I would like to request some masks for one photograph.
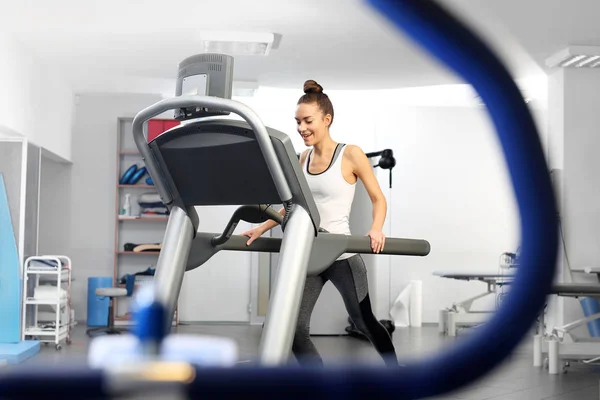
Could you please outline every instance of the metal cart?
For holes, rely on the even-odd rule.
[[[61,350],[61,342],[71,343],[72,316],[71,311],[71,261],[69,257],[58,255],[48,255],[46,256],[34,256],[27,258],[24,264],[22,328],[22,340],[29,339],[38,340],[43,343],[54,343],[56,350]],[[41,305],[45,310],[40,312]]]

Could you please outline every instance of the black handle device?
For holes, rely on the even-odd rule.
[[[392,188],[392,169],[396,166],[396,161],[393,155],[393,150],[389,149],[385,149],[380,151],[374,152],[366,153],[367,158],[371,158],[381,156],[377,164],[373,166],[374,168],[379,167],[383,169],[390,169],[389,182],[390,188]]]

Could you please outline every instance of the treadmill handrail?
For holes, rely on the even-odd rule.
[[[133,132],[134,140],[141,154],[147,168],[151,176],[160,176],[158,164],[150,152],[147,140],[147,121],[169,110],[191,107],[213,108],[231,112],[241,116],[251,127],[262,152],[278,193],[283,203],[290,201],[292,197],[292,193],[280,164],[266,128],[259,117],[252,109],[240,102],[234,100],[209,96],[179,96],[174,98],[164,99],[138,112],[133,121]],[[173,199],[161,179],[155,179],[155,184],[163,202],[168,205]]]
[[[383,255],[425,256],[429,255],[431,247],[427,240],[420,239],[398,238],[386,238],[384,249],[379,253],[374,253],[371,248],[370,242],[370,238],[366,236],[359,236],[335,234],[326,233],[328,234],[319,234],[314,241],[325,240],[328,238],[342,238],[346,243],[344,252],[353,253]],[[215,246],[221,250],[269,252],[278,252],[282,239],[280,238],[264,237],[256,238],[249,247],[245,243],[250,239],[246,236],[240,235],[232,235],[227,242]],[[212,232],[211,235],[216,235]]]
[[[379,253],[374,253],[371,248],[369,236],[360,236],[324,233],[319,233],[313,245],[314,249],[308,265],[308,275],[315,275],[321,273],[334,262],[336,258],[345,253],[355,253],[379,255],[424,256],[429,255],[431,248],[430,244],[427,240],[419,239],[395,238],[386,238],[386,243],[383,250]],[[212,240],[220,234],[212,232],[198,232],[192,246],[186,267],[186,272],[199,267],[220,251],[241,251],[275,253],[280,251],[282,238],[264,237],[257,238],[248,246],[249,237],[241,235],[231,235],[223,242],[216,244]]]
[[[243,220],[247,222],[254,223],[258,220],[262,222],[269,220],[269,217],[281,224],[284,216],[270,207],[270,205],[258,204],[260,205],[245,205],[238,207],[228,222],[223,232],[219,235],[214,237],[210,243],[214,246],[224,244],[232,235],[240,220]],[[255,221],[250,221],[247,214],[254,214]]]

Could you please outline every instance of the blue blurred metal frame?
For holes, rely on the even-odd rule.
[[[535,125],[523,98],[508,71],[490,49],[467,27],[433,0],[365,0],[441,62],[472,85],[485,103],[496,129],[512,181],[521,219],[521,263],[509,294],[492,319],[471,335],[440,354],[410,362],[398,369],[379,368],[360,366],[326,367],[322,369],[311,369],[300,367],[248,367],[227,369],[199,368],[193,383],[187,386],[189,398],[217,398],[257,396],[292,398],[379,398],[414,399],[441,394],[456,389],[481,377],[503,361],[523,338],[542,309],[553,280],[557,254],[558,230],[555,199],[544,155]],[[0,376],[0,398],[22,398],[51,393],[57,397],[63,395],[80,398],[110,396],[105,372],[71,367],[49,369],[30,366],[21,371],[8,371]]]

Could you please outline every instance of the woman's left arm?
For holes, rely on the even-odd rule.
[[[371,164],[365,154],[359,146],[349,145],[347,149],[347,153],[352,165],[354,174],[361,180],[371,200],[373,207],[372,215],[373,219],[372,225],[368,234],[371,239],[371,246],[374,252],[378,253],[383,250],[385,242],[385,236],[382,231],[386,216],[387,210],[387,202],[375,175]]]

